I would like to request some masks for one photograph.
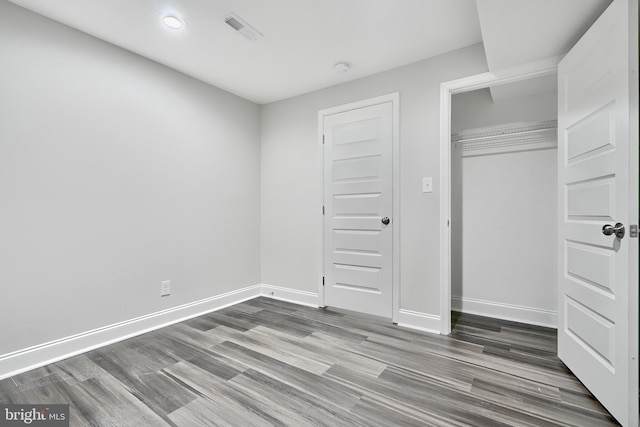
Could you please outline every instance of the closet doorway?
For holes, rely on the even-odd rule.
[[[451,95],[451,308],[455,311],[557,328],[556,285],[557,167],[557,75],[552,75]]]
[[[613,2],[559,63],[552,57],[495,74],[485,73],[441,84],[441,109],[441,255],[441,332],[447,334],[451,329],[451,184],[451,95],[502,83],[507,84],[520,80],[558,73],[557,225],[558,357],[623,425],[638,425],[638,242],[637,238],[638,198],[638,127],[637,32],[637,2],[621,0]],[[519,231],[502,229],[496,217],[496,234]]]

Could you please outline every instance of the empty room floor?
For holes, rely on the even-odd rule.
[[[336,310],[311,308],[262,297],[111,345],[0,381],[0,402],[31,404],[71,403],[71,426],[216,426],[465,426],[506,425],[529,426],[554,425],[589,426],[618,425],[556,356],[556,331],[550,329],[454,312],[453,333],[449,336],[422,333],[395,326],[378,318]]]

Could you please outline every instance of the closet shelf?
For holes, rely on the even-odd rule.
[[[479,128],[466,130],[453,134],[451,139],[455,150],[461,150],[463,157],[496,154],[519,151],[527,151],[553,148],[557,148],[557,120],[550,121],[528,122],[517,122],[503,125]]]

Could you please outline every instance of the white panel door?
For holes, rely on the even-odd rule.
[[[629,162],[630,154],[629,95],[628,0],[615,0],[592,27],[559,64],[559,140],[558,153],[559,163],[558,282],[559,298],[558,356],[582,382],[623,425],[637,425],[637,414],[632,414],[630,400],[638,398],[638,378],[630,378],[632,358],[628,303],[630,290],[630,244],[637,244],[637,239],[629,239]],[[607,225],[615,227],[616,222],[626,226],[626,236],[605,235],[602,228]]]
[[[392,312],[392,102],[325,116],[323,125],[324,139],[324,247],[325,305],[392,318]]]

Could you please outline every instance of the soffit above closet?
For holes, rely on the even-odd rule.
[[[519,81],[518,82],[492,86],[489,88],[492,100],[498,102],[522,98],[548,93],[557,93],[558,87],[557,76],[557,74]]]
[[[579,39],[613,0],[477,0],[477,7],[488,67],[491,72],[510,68],[525,63],[543,59],[566,53]],[[556,76],[550,76],[545,79],[539,79],[527,86],[522,84],[517,92],[510,92],[508,87],[495,86],[490,89],[492,98],[495,102],[557,90]]]
[[[510,24],[527,21],[525,40],[527,49],[520,47],[513,60],[526,62],[542,52],[547,56],[564,53],[608,4],[609,0],[477,0],[481,10],[480,18],[475,0],[207,0],[9,0],[23,7],[260,104],[271,102],[374,74],[484,41],[491,68],[499,52],[514,55],[508,41],[518,42],[521,27]],[[254,43],[247,40],[223,22],[233,12],[265,36]],[[182,30],[171,30],[161,24],[163,14],[175,15],[187,24]],[[334,65],[346,61],[351,67],[347,73],[335,73]]]

